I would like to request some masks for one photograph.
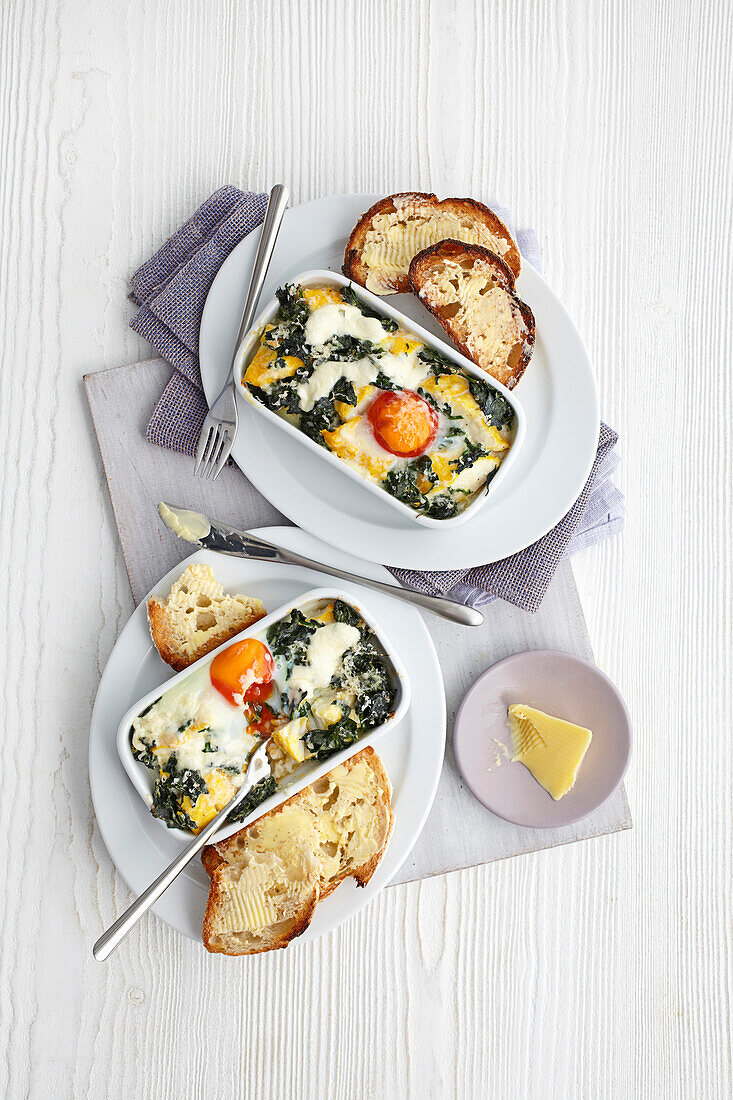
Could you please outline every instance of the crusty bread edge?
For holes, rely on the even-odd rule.
[[[394,818],[391,802],[392,786],[381,759],[372,746],[366,746],[344,763],[350,771],[359,758],[366,757],[377,778],[378,785],[386,792],[386,800],[381,801],[387,815],[387,826],[381,847],[363,864],[346,870],[328,885],[318,882],[315,900],[293,933],[284,940],[252,950],[236,953],[240,955],[253,954],[282,948],[303,933],[311,922],[317,903],[328,897],[347,877],[354,877],[358,886],[365,887],[375,872],[382,858],[391,834]],[[210,889],[202,929],[202,938],[206,949],[212,953],[233,954],[211,944],[211,932],[214,913],[220,900],[221,890],[217,873],[226,863],[219,853],[216,845],[208,845],[202,850],[201,861],[205,871],[210,878]],[[256,820],[261,821],[284,810],[287,806],[298,803],[307,787]]]
[[[215,633],[191,658],[182,653],[172,641],[167,625],[165,604],[153,597],[147,603],[148,619],[152,640],[162,659],[176,671],[181,671],[225,642],[234,638],[243,631],[248,629],[267,614],[263,606],[262,614],[257,614],[245,625],[239,627],[234,634],[225,630]]]
[[[205,948],[211,953],[218,953],[233,957],[252,955],[285,948],[293,940],[304,933],[311,922],[320,898],[319,882],[315,882],[312,896],[305,911],[301,915],[294,929],[279,940],[267,941],[261,946],[255,947],[249,947],[245,950],[234,952],[212,943],[212,929],[213,917],[223,892],[218,875],[211,879],[209,896],[202,929],[202,938]]]
[[[469,244],[451,239],[447,239],[418,252],[411,262],[409,270],[410,286],[423,304],[435,318],[461,352],[481,369],[485,369],[474,358],[466,343],[460,340],[452,328],[449,321],[444,320],[437,309],[433,307],[421,291],[420,279],[421,269],[431,263],[437,257],[445,256],[452,258],[458,255],[466,255],[491,261],[510,284],[503,288],[520,311],[528,331],[524,341],[524,348],[515,378],[510,383],[495,378],[509,389],[513,389],[521,379],[531,359],[535,342],[536,328],[534,316],[530,307],[516,295],[513,273],[507,264],[497,255],[485,246]]]
[[[345,276],[352,279],[360,285],[365,286],[366,276],[361,261],[365,239],[371,222],[376,215],[383,213],[390,204],[394,205],[394,200],[413,197],[418,199],[439,202],[436,195],[432,193],[412,192],[402,192],[388,195],[374,203],[359,219],[353,229],[346,244],[342,271]],[[410,290],[408,277],[399,278],[395,285],[397,293],[406,293]]]
[[[437,207],[451,203],[463,204],[480,212],[482,221],[491,223],[494,233],[507,241],[510,247],[503,260],[515,279],[521,271],[521,257],[515,241],[507,227],[489,207],[475,199],[452,197],[441,200],[433,193],[413,192],[401,192],[386,196],[374,204],[361,216],[351,233],[347,242],[342,269],[343,274],[365,287],[366,277],[361,260],[365,238],[372,220],[377,215],[384,212],[389,205],[394,205],[395,200],[413,198],[434,203]],[[394,285],[396,293],[408,293],[411,288],[408,274],[399,278]]]

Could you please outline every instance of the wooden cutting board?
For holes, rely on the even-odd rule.
[[[452,724],[463,696],[475,679],[496,660],[522,649],[560,649],[592,660],[592,650],[570,562],[562,562],[539,611],[534,616],[497,600],[486,609],[484,625],[463,636],[458,646],[456,627],[429,614],[425,618],[443,670],[447,706],[448,732],[445,762],[435,801],[421,836],[393,882],[410,881],[632,827],[625,787],[620,786],[607,802],[583,821],[559,829],[537,830],[515,826],[493,816],[466,789],[456,769],[452,749]],[[214,484],[192,478],[192,459],[148,444],[144,427],[169,375],[170,367],[160,359],[86,375],[85,384],[132,592],[136,605],[167,571],[191,552],[184,543],[164,537],[154,517],[158,500],[163,499],[210,513],[225,522],[248,528],[290,523],[235,468],[225,469]]]

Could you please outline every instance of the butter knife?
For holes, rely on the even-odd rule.
[[[476,609],[443,597],[431,596],[416,590],[375,580],[319,562],[262,539],[246,531],[236,529],[196,512],[160,502],[158,506],[159,515],[168,528],[178,537],[203,549],[212,550],[232,556],[283,563],[314,569],[343,580],[351,581],[410,603],[453,622],[467,626],[480,626],[483,621],[483,614]]]

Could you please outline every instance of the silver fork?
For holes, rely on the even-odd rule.
[[[266,749],[267,741],[262,741],[250,755],[243,783],[230,801],[153,882],[143,892],[98,940],[93,947],[93,956],[100,961],[105,960],[126,936],[148,910],[159,898],[200,850],[212,839],[214,835],[225,823],[230,813],[241,804],[248,793],[260,780],[269,776],[271,772]]]
[[[203,424],[197,448],[194,475],[215,480],[229,456],[237,430],[238,416],[232,371],[241,343],[251,326],[289,197],[289,192],[283,184],[277,184],[271,190],[253,267],[251,279],[233,352],[228,379],[210,409]]]

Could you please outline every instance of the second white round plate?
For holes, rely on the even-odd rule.
[[[512,469],[485,506],[459,530],[429,530],[411,521],[261,417],[238,395],[240,424],[231,455],[254,485],[284,514],[299,526],[352,555],[388,565],[419,569],[463,569],[502,559],[525,548],[550,530],[572,506],[585,484],[596,453],[599,430],[599,405],[592,368],[580,335],[560,301],[537,272],[525,260],[516,290],[534,311],[537,335],[533,357],[516,390],[526,414],[527,436]],[[346,239],[360,215],[380,196],[342,195],[318,200],[287,210],[260,303],[263,307],[277,287],[297,273],[315,268],[340,271]],[[227,378],[259,235],[254,231],[235,248],[220,269],[207,298],[199,334],[199,356],[205,394],[210,405]],[[443,340],[446,334],[414,295],[390,296],[390,303]]]
[[[388,596],[345,582],[336,584],[359,599],[385,629],[402,658],[414,690],[407,716],[381,739],[377,748],[393,786],[394,826],[387,849],[370,883],[361,890],[349,879],[319,905],[310,926],[297,942],[307,941],[333,929],[357,913],[390,881],[410,852],[424,824],[433,801],[443,763],[446,726],[445,701],[441,671],[430,636],[418,611]],[[95,813],[108,853],[130,888],[138,895],[181,850],[180,842],[156,821],[126,775],[117,753],[114,735],[123,713],[141,696],[174,674],[153,648],[147,624],[146,599],[142,601],[122,631],[111,654],[99,686],[90,728],[89,773]],[[243,591],[262,600],[266,608],[274,608],[313,587],[335,584],[326,574],[301,568],[229,557],[199,550],[160,580],[153,593],[164,597],[187,564],[199,561],[208,563],[228,591]],[[194,859],[153,908],[155,913],[173,928],[199,943],[209,881],[199,861]],[[309,557],[351,570],[358,566],[375,579],[391,579],[384,568],[359,563],[296,528],[261,528],[257,533]]]

